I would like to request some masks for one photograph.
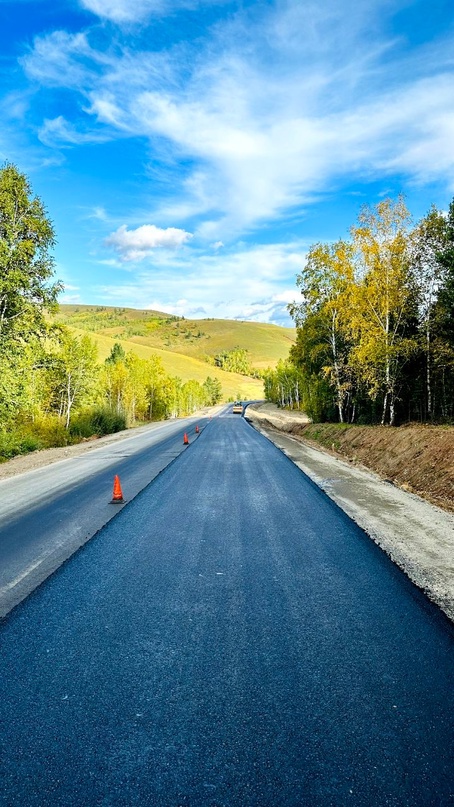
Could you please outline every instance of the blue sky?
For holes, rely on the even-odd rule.
[[[446,210],[454,194],[454,8],[451,0],[213,0],[7,0],[0,0],[1,115],[0,154],[27,174],[35,192],[43,199],[57,231],[57,275],[67,287],[61,301],[158,309],[184,316],[236,318],[290,324],[285,305],[298,295],[294,281],[310,244],[346,236],[361,206],[403,193],[416,220],[425,214],[432,203]]]

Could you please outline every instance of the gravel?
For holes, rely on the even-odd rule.
[[[276,445],[362,528],[366,531],[369,535],[428,597],[439,606],[450,619],[454,622],[454,515],[394,485],[362,466],[353,465],[321,449],[316,449],[299,438],[279,431],[290,419],[307,420],[303,414],[280,411],[270,403],[262,406],[253,405],[247,408],[247,419]]]

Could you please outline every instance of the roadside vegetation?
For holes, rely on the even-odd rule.
[[[96,342],[86,330],[72,328],[61,319],[57,302],[62,284],[54,278],[55,266],[52,251],[55,241],[55,232],[42,201],[34,195],[28,180],[13,164],[5,164],[0,171],[0,460],[41,448],[66,445],[88,438],[118,431],[133,425],[166,418],[189,415],[199,408],[216,404],[227,396],[217,373],[233,378],[231,397],[238,397],[237,381],[243,376],[229,374],[213,361],[211,369],[203,362],[204,374],[197,379],[168,373],[159,355],[150,352],[143,356],[110,337],[102,357]],[[88,325],[97,332],[107,327],[112,332],[132,330],[133,315],[126,326],[122,310],[102,310],[85,313],[81,325]],[[151,331],[158,327],[164,315],[148,312],[146,321]],[[143,328],[143,316],[135,318]],[[182,357],[189,366],[194,359]],[[256,385],[260,383],[250,377],[249,384]],[[174,327],[175,318],[168,318],[170,326]]]
[[[453,424],[454,413],[454,199],[447,215],[433,207],[422,220],[414,224],[402,199],[381,201],[375,208],[363,208],[347,240],[311,246],[297,283],[302,301],[288,308],[296,326],[293,330],[259,323],[208,319],[190,320],[158,312],[99,306],[58,306],[62,285],[54,276],[54,229],[41,200],[34,195],[27,178],[8,162],[0,171],[0,460],[36,449],[64,445],[155,420],[188,415],[200,408],[226,400],[258,399],[264,397],[283,408],[303,410],[315,423],[396,425],[409,422]]]
[[[305,265],[297,279],[302,298],[301,303],[288,307],[297,327],[296,344],[290,348],[289,357],[265,374],[266,398],[282,407],[301,409],[315,422],[329,422],[392,425],[413,421],[433,423],[453,423],[454,409],[454,199],[447,216],[433,207],[422,220],[413,224],[403,199],[381,201],[374,208],[364,207],[350,233],[350,239],[327,244],[317,243],[310,248]]]

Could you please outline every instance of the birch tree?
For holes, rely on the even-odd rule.
[[[64,418],[65,428],[69,429],[72,410],[74,406],[79,404],[83,401],[85,396],[93,391],[95,381],[98,375],[97,360],[97,347],[87,335],[76,337],[72,336],[70,332],[65,329],[61,331],[55,357],[50,371],[55,391],[54,395],[58,403],[60,416]]]
[[[446,269],[438,259],[447,244],[447,223],[444,215],[433,206],[428,213],[417,225],[412,236],[412,267],[418,294],[419,326],[422,337],[422,346],[425,362],[425,407],[427,415],[431,420],[434,412],[433,368],[443,351],[436,347],[440,340],[437,334],[437,304],[440,290],[446,278]]]
[[[411,256],[409,236],[410,215],[401,196],[397,201],[385,200],[373,207],[364,207],[360,214],[357,225],[351,229],[355,249],[358,275],[351,301],[351,314],[350,325],[355,344],[352,355],[356,367],[372,398],[382,393],[383,399],[381,423],[395,424],[399,376],[405,362],[416,348],[416,342],[410,331],[409,322],[415,315],[415,291],[412,285],[410,272]]]
[[[353,280],[353,246],[344,240],[331,244],[317,244],[310,248],[305,266],[301,274],[297,276],[297,285],[300,289],[303,299],[302,304],[289,306],[290,313],[299,328],[303,329],[310,319],[316,317],[319,323],[318,331],[320,346],[319,352],[323,357],[322,371],[334,389],[339,421],[344,423],[345,417],[346,403],[351,393],[351,372],[349,366],[349,351],[350,347],[347,336],[346,324],[349,307],[349,297]]]

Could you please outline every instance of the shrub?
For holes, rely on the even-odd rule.
[[[38,438],[41,444],[40,448],[64,446],[70,442],[70,436],[65,428],[63,420],[56,415],[47,415],[36,419],[32,425],[30,423],[26,432],[34,438]]]
[[[97,433],[93,429],[93,425],[91,421],[92,412],[83,412],[71,418],[69,429],[70,438],[74,442],[84,438],[88,438]]]
[[[15,456],[28,453],[43,448],[42,441],[36,436],[29,434],[24,434],[19,431],[5,432],[0,433],[0,461],[9,459]]]
[[[81,438],[86,438],[95,435],[100,436],[114,433],[126,429],[126,419],[123,414],[119,414],[108,408],[100,408],[81,413],[73,419],[70,425],[70,433],[72,437]]]

